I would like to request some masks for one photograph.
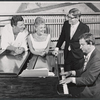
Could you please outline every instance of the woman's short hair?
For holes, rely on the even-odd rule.
[[[71,14],[75,17],[80,17],[81,15],[81,13],[79,9],[75,8],[74,8],[70,10],[69,9],[69,14]]]
[[[42,24],[45,24],[45,20],[41,17],[37,17],[35,20],[33,29],[33,33],[37,32],[36,31],[36,27]],[[48,34],[48,29],[46,25],[46,28],[45,33]]]
[[[36,27],[42,24],[45,24],[45,20],[41,17],[37,17],[35,20],[35,24],[34,22],[35,27]]]
[[[12,17],[11,22],[11,26],[14,26],[12,25],[17,26],[17,22],[20,21],[24,21],[23,17],[19,15],[15,15],[13,16]]]
[[[80,39],[84,39],[87,43],[87,44],[91,44],[92,42],[92,45],[95,45],[95,36],[94,38],[93,34],[86,32],[88,33],[83,34],[79,37],[79,41]]]

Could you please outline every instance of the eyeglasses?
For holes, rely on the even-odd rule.
[[[68,19],[73,19],[78,17],[72,17],[68,15],[67,14]]]

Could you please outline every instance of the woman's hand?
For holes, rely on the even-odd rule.
[[[18,47],[17,49],[16,47],[15,53],[18,54],[22,54],[24,52],[24,48],[22,47]]]
[[[53,55],[58,56],[59,52],[59,48],[57,46],[52,53]]]
[[[45,56],[46,54],[45,50],[44,52],[43,50],[40,54],[40,56]]]

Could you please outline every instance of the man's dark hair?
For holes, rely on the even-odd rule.
[[[95,45],[95,39],[93,35],[93,34],[86,32],[88,33],[83,34],[79,37],[79,41],[80,39],[84,39],[87,43],[88,44],[92,43],[92,45]]]
[[[16,26],[18,21],[24,21],[23,17],[19,15],[14,15],[11,20],[11,26],[14,26],[12,25]]]

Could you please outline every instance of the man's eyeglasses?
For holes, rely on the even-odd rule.
[[[68,19],[73,19],[78,17],[72,17],[68,15],[67,16]]]

